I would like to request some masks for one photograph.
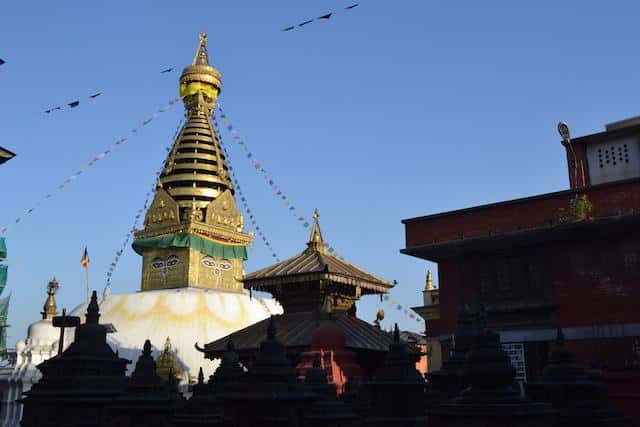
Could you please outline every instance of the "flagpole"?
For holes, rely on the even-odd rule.
[[[86,265],[85,269],[86,287],[86,291],[87,299],[88,301],[90,296],[89,289],[89,264]]]

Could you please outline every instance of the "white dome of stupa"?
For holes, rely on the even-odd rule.
[[[33,346],[50,346],[58,341],[60,333],[60,329],[53,326],[52,319],[44,319],[33,323],[28,327],[27,340]]]
[[[266,318],[273,314],[282,314],[282,307],[275,299],[252,298],[246,293],[227,292],[202,288],[185,287],[185,288],[166,289],[123,294],[104,295],[100,303],[100,323],[113,325],[116,331],[108,334],[108,343],[123,357],[133,361],[128,367],[130,373],[133,369],[146,338],[150,340],[154,349],[154,358],[162,352],[166,339],[170,339],[174,357],[183,369],[185,381],[196,376],[201,366],[206,377],[214,373],[217,364],[205,359],[202,353],[195,348],[196,343],[201,346]],[[87,301],[73,310],[70,314],[84,319],[87,306]]]

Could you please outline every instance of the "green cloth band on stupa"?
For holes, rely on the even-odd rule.
[[[4,237],[0,237],[0,259],[3,259],[7,257],[7,250],[6,246],[5,239]]]
[[[133,242],[132,246],[135,252],[141,256],[144,248],[190,247],[206,255],[218,257],[226,259],[237,259],[248,260],[246,246],[231,245],[215,242],[194,234],[184,233],[178,233],[172,235],[138,239]]]

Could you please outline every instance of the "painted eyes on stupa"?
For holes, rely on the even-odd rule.
[[[223,270],[224,271],[232,269],[232,264],[228,260],[224,259],[218,261],[214,258],[208,256],[203,258],[201,262],[203,266],[207,267],[207,268]]]
[[[161,257],[155,257],[151,262],[151,264],[152,268],[156,269],[171,268],[175,266],[179,263],[179,259],[180,258],[175,255],[170,255],[166,260],[166,261]]]
[[[166,265],[168,267],[172,267],[178,264],[179,263],[179,259],[177,256],[173,255],[172,255],[167,258]]]
[[[209,257],[206,257],[202,259],[202,263],[205,267],[212,268],[216,266],[215,260],[213,258]]]

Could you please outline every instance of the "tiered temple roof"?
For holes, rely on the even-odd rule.
[[[329,252],[322,236],[319,223],[319,215],[316,209],[309,240],[304,251],[295,256],[247,275],[243,280],[246,287],[273,293],[279,300],[283,296],[280,287],[290,285],[298,285],[302,282],[313,281],[329,281],[333,283],[360,288],[359,295],[376,294],[386,293],[393,285],[386,281],[364,270]]]
[[[314,217],[314,221],[306,249],[298,255],[246,276],[243,282],[246,288],[269,292],[273,294],[283,306],[285,313],[277,317],[278,328],[277,339],[285,346],[288,354],[297,354],[310,348],[312,334],[320,325],[320,308],[327,300],[332,307],[331,320],[345,333],[348,349],[381,352],[386,352],[391,342],[391,335],[353,316],[354,303],[364,294],[385,294],[394,285],[347,262],[328,252],[325,246],[318,220],[319,216],[316,210]],[[244,356],[257,351],[259,342],[263,342],[267,334],[268,320],[264,320],[241,330],[233,334],[233,340],[238,353]],[[227,336],[205,345],[203,350],[207,358],[218,358],[224,353],[229,337]]]

